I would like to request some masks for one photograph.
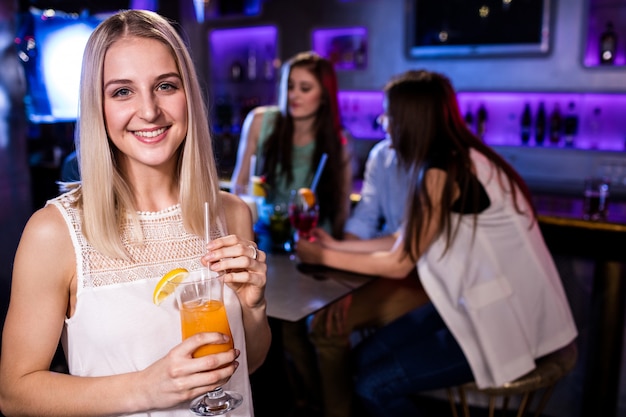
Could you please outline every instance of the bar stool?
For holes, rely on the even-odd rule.
[[[494,417],[496,409],[499,402],[502,415],[506,415],[510,399],[516,397],[520,397],[520,401],[516,416],[521,417],[531,412],[536,417],[540,416],[552,393],[553,389],[557,382],[570,372],[576,364],[577,356],[577,348],[575,341],[565,347],[560,349],[537,360],[535,369],[522,377],[498,387],[480,389],[472,382],[456,387],[447,388],[447,391],[453,417],[458,417],[454,391],[457,391],[460,405],[463,411],[462,417],[470,417],[470,413],[466,394],[472,392],[487,396],[489,401],[489,417]],[[540,392],[542,394],[533,411],[533,395]]]

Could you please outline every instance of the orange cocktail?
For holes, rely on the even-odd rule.
[[[224,352],[234,348],[233,341],[223,297],[223,276],[204,268],[199,270],[189,272],[183,281],[176,284],[176,295],[178,307],[180,312],[182,336],[183,340],[197,333],[204,332],[219,332],[229,337],[229,341],[225,343],[204,345],[197,349],[192,356],[197,357]]]
[[[202,346],[194,352],[193,356],[198,357],[216,353],[224,352],[234,348],[231,332],[228,321],[225,307],[222,301],[216,300],[197,300],[184,303],[180,309],[182,334],[182,338],[185,339],[199,332],[218,332],[227,335],[230,339],[228,343],[218,344],[210,344]]]

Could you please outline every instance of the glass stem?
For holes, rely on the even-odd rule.
[[[217,399],[222,397],[225,395],[222,387],[219,387],[211,391],[207,392],[206,396],[210,398],[211,399]]]

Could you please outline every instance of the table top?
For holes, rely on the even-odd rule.
[[[597,225],[608,224],[622,224],[626,226],[626,202],[622,201],[609,201],[608,206],[608,215],[605,221],[585,221],[583,218],[583,200],[582,198],[553,195],[536,195],[532,198],[540,216],[573,220],[581,220],[581,224],[596,225],[593,227],[604,227]]]
[[[266,287],[267,313],[269,317],[295,322],[305,318],[377,278],[319,266],[303,265],[285,253],[273,253],[267,250],[267,283]],[[590,221],[582,219],[582,199],[545,196],[535,196],[535,202],[538,212],[538,219],[548,245],[557,252],[603,258],[626,260],[626,232],[626,204],[613,204],[609,206],[609,216],[606,221]],[[264,250],[268,249],[266,242],[259,241],[259,246]]]
[[[626,205],[622,202],[611,202],[608,206],[608,216],[606,220],[596,221],[583,219],[582,199],[557,196],[535,196],[534,200],[538,214],[538,222],[545,240],[552,254],[561,254],[593,259],[601,261],[613,261],[626,262],[626,209]]]
[[[267,282],[265,292],[267,303],[267,315],[270,317],[293,322],[298,321],[317,311],[377,278],[328,268],[320,266],[304,265],[293,259],[287,253],[267,253]]]

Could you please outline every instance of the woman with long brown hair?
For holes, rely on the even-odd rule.
[[[232,178],[231,190],[238,194],[244,193],[248,184],[251,166],[250,157],[256,155],[256,172],[251,174],[263,176],[268,189],[267,202],[271,204],[288,202],[291,190],[310,186],[322,155],[326,154],[328,158],[316,190],[320,208],[320,223],[336,237],[340,237],[349,211],[349,196],[352,184],[352,172],[346,145],[348,141],[342,129],[340,112],[337,98],[338,88],[335,70],[331,62],[313,52],[300,52],[290,59],[283,65],[279,89],[279,106],[262,106],[251,111],[243,123],[237,161]]]
[[[448,78],[439,73],[422,70],[406,72],[392,79],[385,88],[385,116],[392,141],[401,165],[410,173],[410,187],[406,205],[404,228],[393,237],[357,242],[339,242],[318,230],[316,242],[298,242],[298,254],[303,261],[395,279],[405,278],[415,267],[431,302],[419,307],[379,330],[357,347],[355,352],[356,392],[370,414],[380,416],[418,415],[410,395],[475,380],[479,387],[497,386],[523,375],[535,367],[535,360],[572,342],[577,332],[559,275],[539,229],[529,191],[521,178],[508,163],[467,129],[460,114],[454,89]]]

